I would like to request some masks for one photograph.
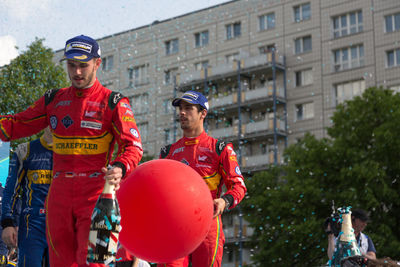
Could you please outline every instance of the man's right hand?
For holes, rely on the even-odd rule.
[[[9,247],[17,247],[17,227],[10,226],[3,229],[2,235],[2,239],[5,244]]]

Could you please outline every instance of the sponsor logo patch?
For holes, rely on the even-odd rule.
[[[138,131],[136,129],[132,128],[131,127],[130,132],[134,137],[138,138],[139,136]]]
[[[175,154],[179,153],[184,151],[184,147],[180,147],[180,148],[175,149],[172,154],[172,156]]]
[[[56,107],[65,106],[70,106],[71,102],[71,100],[63,100],[65,101],[61,101],[57,103],[55,107],[58,108]]]
[[[101,111],[90,111],[86,110],[84,114],[85,119],[86,118],[90,118],[98,120],[102,120],[102,115]]]
[[[66,51],[68,51],[72,49],[80,50],[85,52],[90,53],[92,49],[92,45],[86,44],[88,43],[78,42],[72,42],[66,47]]]
[[[52,129],[56,129],[58,123],[57,118],[57,117],[53,115],[53,116],[50,117],[50,125]]]
[[[65,116],[61,121],[61,122],[67,130],[73,123],[73,121],[69,115]]]
[[[201,161],[205,161],[207,158],[207,156],[200,156],[199,154],[198,160]]]
[[[239,175],[241,175],[241,171],[238,165],[235,169],[235,172]]]
[[[133,117],[129,116],[123,116],[122,119],[124,122],[134,122],[135,124],[135,119]]]
[[[102,173],[99,172],[95,172],[89,175],[90,178],[94,178],[99,177]]]
[[[86,128],[90,129],[101,130],[102,126],[102,123],[95,122],[89,121],[81,121],[81,128]]]

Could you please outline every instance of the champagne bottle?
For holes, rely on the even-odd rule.
[[[335,250],[332,258],[330,266],[340,267],[342,260],[348,257],[357,256],[361,256],[360,250],[357,244],[353,228],[352,228],[350,207],[338,209],[341,214],[342,223],[341,227],[341,231],[336,242]]]
[[[99,263],[114,266],[117,250],[118,238],[121,227],[120,224],[120,212],[118,202],[116,198],[114,187],[106,181],[103,191],[99,197],[96,204],[91,217],[91,224],[89,238],[87,260],[88,263]]]

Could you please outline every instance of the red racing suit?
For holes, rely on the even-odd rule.
[[[91,88],[79,89],[72,87],[50,90],[25,111],[14,115],[0,116],[0,138],[5,142],[34,134],[49,125],[53,134],[53,181],[50,187],[46,203],[46,227],[51,266],[71,266],[74,262],[81,266],[86,266],[86,257],[91,215],[96,201],[104,186],[104,174],[100,170],[110,164],[123,168],[124,178],[136,167],[143,154],[140,137],[128,99],[119,94],[104,87],[97,80]],[[115,143],[118,142],[118,151],[115,159],[111,161]]]
[[[173,159],[184,163],[190,166],[199,173],[207,184],[211,192],[213,199],[220,197],[223,184],[225,184],[227,190],[222,197],[227,201],[230,209],[235,207],[243,198],[246,192],[246,188],[243,179],[232,144],[219,141],[203,132],[198,137],[194,138],[183,137],[175,143],[162,148],[160,154],[160,158]],[[222,229],[222,223],[220,215],[213,220],[209,233],[206,238],[192,254],[186,257],[167,264],[159,264],[158,266],[172,266],[176,267],[187,266],[190,259],[193,267],[200,267],[209,266],[220,267],[222,262],[223,248],[225,238]]]

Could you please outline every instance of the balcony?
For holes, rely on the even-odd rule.
[[[269,165],[274,163],[274,153],[272,152],[267,153],[269,154],[263,154],[247,156],[243,156],[242,159],[241,167],[244,168],[248,168],[252,169],[257,167]],[[280,153],[278,151],[278,163],[282,164]]]
[[[265,101],[269,102],[273,102],[273,86],[272,84],[265,87],[258,88],[251,90],[242,91],[241,100],[242,104],[249,104],[254,101],[261,102]],[[238,103],[237,93],[231,93],[228,95],[221,95],[215,96],[209,99],[209,104],[212,109],[229,108],[229,107]],[[283,87],[278,87],[276,93],[276,97],[282,102],[284,102],[285,93]]]
[[[242,124],[241,134],[246,135],[258,133],[262,132],[264,134],[269,134],[264,132],[270,132],[271,136],[273,133],[273,122],[274,124],[273,118],[268,118],[270,119],[265,119],[261,121],[246,123],[248,124]],[[238,136],[238,131],[239,129],[237,125],[232,126],[224,128],[213,129],[209,129],[208,131],[210,135],[217,139],[222,138],[222,139],[227,138],[233,138]],[[277,130],[281,132],[285,132],[285,121],[282,119],[277,119]]]
[[[207,80],[214,80],[237,74],[238,62],[242,63],[241,64],[241,71],[248,73],[250,71],[254,71],[262,69],[271,68],[273,62],[272,57],[273,59],[272,53],[263,54],[251,57],[246,55],[239,55],[235,61],[207,68]],[[180,75],[179,82],[179,86],[183,87],[203,82],[205,77],[206,77],[206,73],[204,69],[201,70],[189,71]],[[281,69],[283,69],[284,63],[284,57],[276,52],[276,66]]]

